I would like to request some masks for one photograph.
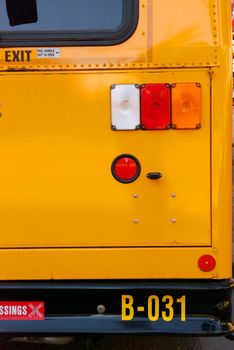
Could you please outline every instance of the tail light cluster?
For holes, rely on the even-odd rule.
[[[183,83],[171,84],[160,83],[156,84],[144,84],[140,85],[132,84],[111,85],[111,122],[112,130],[150,130],[175,129],[199,129],[201,126],[201,87],[200,83]]]

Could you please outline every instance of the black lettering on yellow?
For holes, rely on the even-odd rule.
[[[25,62],[25,61],[29,62],[31,59],[31,55],[32,51],[30,50],[6,50],[5,53],[5,62]]]
[[[15,51],[13,49],[12,53],[13,55],[12,62],[20,62],[20,58],[19,57],[20,51],[19,50]]]
[[[11,62],[11,51],[7,51],[9,50],[5,51],[5,61],[7,62]]]
[[[20,51],[21,56],[20,61],[23,62],[24,62],[24,51]]]
[[[31,59],[31,55],[32,51],[30,50],[25,50],[26,58],[26,59],[28,63]]]

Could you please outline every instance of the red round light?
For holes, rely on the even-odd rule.
[[[133,156],[131,155],[120,155],[113,161],[111,171],[112,169],[112,174],[115,178],[118,181],[124,183],[129,183],[134,181],[138,178],[141,169],[139,161]]]
[[[209,255],[204,255],[200,257],[198,261],[198,265],[200,269],[201,270],[205,272],[209,272],[213,270],[215,268],[216,264],[216,262],[213,256]]]

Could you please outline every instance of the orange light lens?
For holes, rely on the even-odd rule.
[[[177,129],[199,129],[201,126],[201,85],[198,83],[180,83],[172,85],[172,128]]]
[[[198,265],[200,269],[201,270],[205,272],[209,272],[213,270],[215,268],[216,264],[216,262],[213,256],[209,255],[204,255],[200,257],[198,261]]]

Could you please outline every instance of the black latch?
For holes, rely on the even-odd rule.
[[[162,174],[158,172],[150,172],[145,176],[148,178],[154,180],[160,179],[162,176]]]

